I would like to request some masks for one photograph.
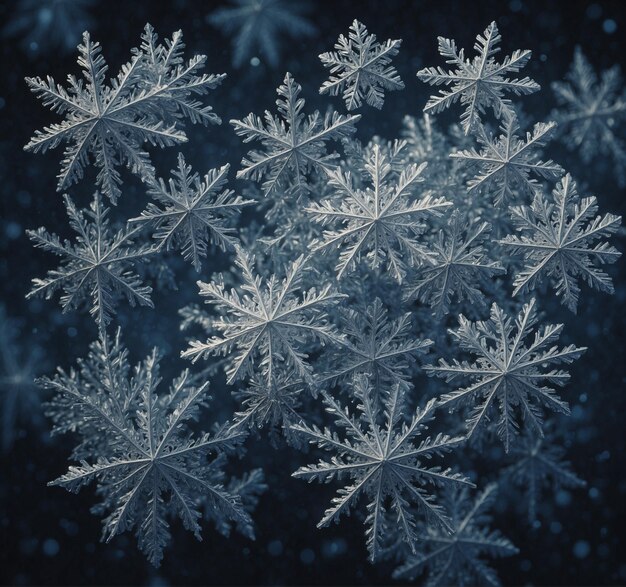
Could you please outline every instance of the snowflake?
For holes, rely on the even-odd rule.
[[[83,31],[91,28],[94,24],[94,20],[89,13],[94,6],[95,0],[19,0],[14,3],[15,7],[12,17],[8,20],[2,31],[3,37],[21,37],[21,45],[23,49],[35,56],[46,50],[68,52],[73,51]]]
[[[417,355],[426,353],[433,342],[427,339],[419,340],[412,331],[412,320],[411,313],[405,313],[394,319],[388,318],[388,312],[380,299],[376,298],[372,304],[358,309],[346,308],[341,313],[341,331],[346,337],[346,341],[339,347],[330,349],[324,354],[327,361],[325,370],[316,377],[316,384],[320,386],[348,381],[360,374],[370,374],[376,390],[395,384],[406,387],[410,385],[411,372]]]
[[[239,496],[223,487],[225,452],[232,452],[243,440],[243,434],[220,430],[213,436],[207,433],[197,436],[191,432],[191,424],[197,422],[200,409],[206,405],[208,383],[195,387],[187,370],[173,381],[169,393],[158,397],[156,390],[160,382],[157,348],[135,369],[133,381],[125,381],[121,389],[109,386],[111,382],[125,379],[126,363],[121,363],[122,373],[116,373],[119,362],[108,356],[107,348],[120,345],[105,339],[93,345],[89,359],[81,362],[79,371],[60,371],[52,378],[45,378],[40,383],[60,397],[56,406],[70,404],[75,415],[74,430],[92,437],[73,454],[81,463],[70,466],[68,472],[50,483],[75,492],[95,481],[102,502],[93,509],[95,513],[105,514],[103,540],[108,541],[118,534],[135,529],[140,548],[156,567],[161,563],[164,548],[170,540],[168,518],[179,516],[185,527],[200,540],[202,508],[214,520],[219,530],[226,531],[235,523],[248,537],[253,537],[252,521]],[[108,376],[103,382],[93,376],[104,369]],[[62,421],[56,432],[66,432],[68,427]],[[134,391],[135,397],[123,394],[124,389]],[[218,455],[211,461],[206,458],[212,454]],[[94,447],[94,434],[100,442]]]
[[[350,478],[350,483],[340,489],[317,527],[323,527],[338,521],[341,515],[350,512],[364,493],[368,499],[366,525],[367,544],[371,560],[375,561],[380,553],[384,536],[388,529],[384,521],[390,506],[397,516],[397,531],[411,546],[415,541],[416,518],[410,506],[416,506],[425,516],[428,523],[450,528],[448,519],[442,507],[436,503],[430,488],[459,483],[470,484],[463,476],[437,466],[428,466],[431,459],[451,450],[464,440],[439,433],[435,438],[428,437],[417,442],[417,438],[423,436],[433,415],[435,404],[433,399],[422,409],[417,409],[409,423],[405,422],[406,400],[403,388],[396,384],[387,394],[375,393],[365,375],[355,378],[354,394],[358,400],[358,416],[354,417],[327,393],[323,394],[327,412],[333,416],[338,427],[345,429],[345,439],[340,438],[337,432],[303,424],[294,426],[294,430],[304,435],[310,442],[334,454],[329,461],[302,467],[295,472],[293,476],[310,481],[329,482],[334,479]],[[385,397],[383,414],[377,404],[377,397]]]
[[[309,3],[300,1],[296,3],[285,0],[233,0],[234,6],[219,8],[209,15],[209,21],[228,35],[235,34],[232,40],[233,52],[233,65],[238,68],[242,66],[246,60],[252,58],[258,50],[272,68],[279,66],[279,39],[282,34],[297,40],[315,35],[317,28],[302,15],[308,11]]]
[[[51,78],[25,78],[29,86],[45,105],[66,119],[37,132],[25,147],[28,151],[43,152],[67,142],[57,188],[59,192],[81,180],[91,157],[99,169],[97,183],[114,204],[120,194],[121,176],[116,168],[123,164],[144,180],[154,178],[154,170],[148,154],[142,147],[146,142],[162,147],[172,146],[187,140],[182,128],[183,119],[187,118],[193,123],[213,124],[221,122],[209,106],[204,106],[194,97],[203,95],[220,84],[226,75],[198,74],[207,56],[196,56],[185,63],[182,56],[183,49],[182,34],[179,30],[163,44],[158,44],[156,35],[150,25],[145,25],[141,47],[133,50],[131,61],[125,64],[109,86],[106,85],[107,66],[98,43],[92,42],[89,33],[85,32],[79,50],[78,64],[83,68],[86,84],[72,75],[68,77],[69,90],[58,84]]]
[[[565,82],[553,82],[552,87],[558,103],[564,110],[556,110],[553,114],[559,125],[563,142],[570,150],[578,150],[584,162],[588,164],[594,159],[601,161],[604,156],[610,156],[612,160],[612,169],[616,174],[621,187],[626,186],[626,149],[623,139],[624,122],[626,118],[626,92],[622,88],[622,79],[619,67],[615,66],[603,72],[600,80],[579,47],[577,47],[574,56],[574,60]]]
[[[468,182],[469,193],[481,189],[493,195],[496,206],[504,205],[511,199],[518,199],[522,195],[533,195],[541,187],[534,177],[528,177],[532,174],[544,179],[557,179],[563,174],[563,169],[551,160],[544,162],[539,159],[537,149],[545,145],[553,133],[556,123],[537,123],[534,127],[532,133],[527,132],[525,142],[514,134],[520,129],[516,117],[505,119],[500,128],[502,133],[497,139],[487,132],[479,123],[476,128],[477,140],[483,147],[480,153],[474,148],[453,153],[449,156],[461,159],[478,167],[480,173]]]
[[[490,277],[506,272],[501,265],[489,259],[484,250],[484,243],[489,234],[489,224],[484,222],[469,223],[457,209],[450,218],[448,227],[439,231],[438,238],[432,245],[429,255],[423,265],[414,271],[405,289],[405,300],[419,299],[433,308],[434,315],[439,318],[448,313],[453,296],[460,300],[468,300],[471,304],[479,307],[485,305],[485,296],[478,286],[485,286]]]
[[[478,35],[474,48],[478,54],[471,60],[465,58],[464,49],[458,51],[454,40],[438,37],[438,47],[440,55],[446,58],[446,62],[455,65],[456,69],[447,72],[440,67],[425,68],[416,73],[419,79],[434,86],[446,85],[452,88],[448,90],[442,90],[437,96],[431,96],[423,110],[428,113],[439,113],[459,100],[465,108],[460,121],[466,135],[480,120],[480,115],[485,113],[486,108],[491,107],[497,117],[510,117],[515,114],[510,100],[503,97],[505,93],[509,92],[516,96],[532,93],[540,89],[539,85],[527,77],[521,79],[505,77],[510,73],[517,73],[527,64],[531,56],[531,50],[517,50],[505,58],[501,64],[495,61],[494,56],[501,49],[497,46],[501,39],[496,23],[492,22],[482,35]]]
[[[547,369],[552,365],[569,364],[580,357],[586,348],[577,348],[573,344],[560,349],[556,345],[564,325],[547,325],[534,331],[538,319],[535,299],[523,307],[515,321],[495,303],[491,307],[490,319],[486,321],[470,322],[463,314],[459,318],[459,329],[449,331],[461,348],[476,356],[475,363],[454,359],[451,364],[443,359],[439,360],[439,366],[426,368],[430,373],[440,376],[447,381],[468,380],[469,384],[441,397],[438,405],[449,407],[451,412],[462,405],[471,407],[467,422],[469,437],[491,419],[491,412],[498,410],[497,432],[508,452],[513,437],[520,429],[515,413],[519,412],[538,434],[542,434],[542,406],[561,413],[569,413],[568,404],[558,397],[549,384],[564,386],[570,376],[565,370]]]
[[[335,191],[335,195],[319,204],[314,203],[307,209],[316,221],[325,226],[341,223],[339,228],[325,231],[315,250],[324,251],[339,249],[339,261],[336,268],[340,278],[364,256],[374,269],[385,264],[393,277],[400,283],[406,272],[405,258],[412,262],[424,256],[425,252],[414,239],[424,229],[423,218],[429,215],[438,215],[451,204],[442,197],[433,197],[429,192],[416,199],[416,188],[422,180],[421,173],[425,165],[407,164],[398,177],[394,173],[387,157],[381,150],[379,145],[374,145],[364,168],[371,181],[371,187],[357,188],[351,173],[336,169],[327,171],[331,185]]]
[[[150,298],[152,287],[142,284],[140,277],[133,270],[135,265],[154,251],[149,246],[133,244],[141,229],[112,231],[108,218],[108,209],[103,206],[100,195],[96,192],[89,210],[85,213],[77,208],[69,196],[65,195],[64,200],[71,228],[78,234],[75,243],[61,240],[56,234],[50,234],[44,227],[26,232],[36,246],[63,258],[60,268],[49,271],[47,277],[33,279],[33,288],[27,297],[42,296],[49,300],[59,289],[64,292],[60,299],[64,312],[76,309],[83,305],[87,298],[91,297],[90,312],[102,331],[110,321],[117,299],[124,295],[132,306],[136,303],[153,308]]]
[[[355,131],[355,124],[361,115],[340,115],[335,112],[329,113],[322,120],[318,110],[307,116],[302,112],[305,103],[304,99],[299,98],[301,87],[288,72],[282,85],[277,89],[278,96],[277,105],[280,119],[266,111],[264,121],[252,113],[242,120],[230,120],[237,135],[243,138],[245,144],[257,139],[262,143],[263,150],[252,150],[242,161],[243,168],[237,173],[237,178],[261,181],[263,192],[266,197],[272,195],[283,197],[283,191],[293,188],[300,194],[307,191],[307,175],[310,170],[325,170],[339,155],[326,153],[326,143],[331,140],[337,140],[350,135]]]
[[[349,36],[340,35],[335,47],[336,51],[324,53],[319,56],[324,66],[330,70],[330,78],[320,87],[320,94],[328,93],[333,96],[341,94],[349,111],[361,107],[363,99],[370,105],[378,109],[382,108],[384,101],[384,91],[402,90],[405,86],[395,68],[390,65],[392,59],[398,52],[402,41],[389,39],[383,44],[377,43],[375,34],[370,35],[364,25],[355,19],[350,27]]]
[[[301,422],[302,418],[298,412],[302,397],[307,387],[304,382],[284,373],[269,373],[264,376],[253,376],[246,389],[233,394],[241,401],[243,410],[236,412],[233,421],[233,427],[248,430],[259,430],[267,426],[270,441],[274,447],[278,447],[278,441],[281,433],[289,445],[300,449],[302,445],[300,436],[294,433],[291,427]]]
[[[172,171],[173,178],[166,184],[162,179],[151,184],[148,193],[163,206],[163,208],[151,202],[141,216],[129,221],[155,228],[154,236],[159,248],[168,250],[175,248],[181,249],[184,258],[192,263],[198,272],[201,267],[201,258],[206,257],[208,241],[225,251],[234,247],[237,242],[235,229],[231,225],[233,219],[243,206],[250,205],[252,201],[243,199],[239,196],[233,197],[233,191],[226,188],[229,165],[211,170],[202,178],[186,163],[183,154],[178,154],[178,168]]]
[[[598,209],[596,198],[592,196],[581,199],[571,175],[567,174],[555,188],[552,202],[548,201],[541,192],[537,194],[531,206],[516,206],[511,208],[512,220],[522,235],[509,235],[500,242],[515,254],[523,255],[525,265],[516,277],[514,295],[535,290],[546,276],[570,311],[576,312],[580,291],[577,279],[582,278],[592,288],[609,293],[614,291],[611,279],[599,266],[617,261],[621,253],[607,242],[596,242],[616,232],[621,223],[621,217],[610,214],[594,217]]]
[[[553,434],[548,434],[543,438],[525,434],[521,443],[511,451],[511,456],[517,461],[503,471],[504,477],[512,480],[513,484],[521,488],[526,497],[525,501],[528,508],[528,520],[531,524],[537,520],[537,506],[542,488],[549,487],[553,496],[561,488],[578,488],[586,486],[586,482],[578,477],[572,470],[570,463],[564,460],[565,452],[564,448],[557,444]]]
[[[426,571],[427,577],[424,586],[431,587],[450,585],[467,586],[486,584],[496,587],[500,585],[497,575],[483,560],[483,554],[493,558],[512,556],[519,551],[516,547],[496,530],[490,530],[491,515],[487,512],[494,504],[498,488],[496,484],[491,484],[473,500],[465,487],[459,489],[454,487],[447,489],[444,495],[445,510],[450,513],[452,533],[447,532],[439,527],[429,527],[419,536],[420,552],[416,554],[409,554],[404,562],[394,573],[394,578],[413,581]]]
[[[252,370],[255,357],[261,356],[259,365],[265,373],[278,373],[274,365],[275,361],[282,363],[296,375],[310,382],[311,378],[311,368],[306,361],[307,355],[301,350],[304,344],[311,340],[318,340],[323,343],[342,340],[328,320],[326,310],[347,296],[333,292],[330,285],[324,285],[318,291],[314,288],[298,293],[302,288],[302,274],[306,267],[306,259],[302,256],[291,264],[282,283],[274,274],[266,282],[254,272],[252,259],[239,248],[236,263],[243,275],[242,295],[235,290],[226,291],[223,275],[211,283],[198,282],[201,295],[208,298],[207,302],[225,311],[226,315],[207,324],[211,330],[220,332],[220,336],[213,336],[205,342],[192,341],[189,349],[183,352],[182,356],[196,360],[202,356],[234,354],[227,364],[228,383],[232,383],[248,374],[252,375]]]

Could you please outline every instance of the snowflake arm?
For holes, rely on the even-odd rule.
[[[412,263],[426,254],[416,242],[415,236],[423,232],[423,219],[431,215],[438,216],[451,204],[442,197],[434,197],[428,192],[420,198],[415,198],[417,185],[422,181],[421,173],[426,165],[408,164],[398,176],[394,177],[392,166],[379,145],[375,144],[364,168],[372,185],[362,189],[356,186],[351,173],[337,169],[327,171],[329,181],[335,192],[334,196],[320,204],[313,203],[307,210],[317,222],[334,229],[325,230],[315,249],[321,251],[339,249],[339,261],[336,267],[339,279],[355,267],[360,258],[365,257],[374,269],[384,264],[396,280],[401,283],[406,272],[405,256]]]
[[[579,197],[575,181],[567,174],[555,188],[552,201],[548,201],[541,192],[536,195],[531,206],[516,206],[511,208],[512,219],[520,234],[508,236],[500,242],[514,254],[521,255],[525,265],[514,280],[514,295],[531,292],[547,277],[569,310],[576,312],[580,294],[579,279],[583,280],[592,288],[612,294],[614,290],[610,277],[601,269],[602,265],[614,263],[622,253],[602,239],[609,238],[621,225],[621,217],[610,214],[603,216],[594,216],[598,209],[596,198],[592,196],[584,198]]]
[[[516,117],[505,119],[500,128],[502,133],[497,139],[489,134],[481,124],[477,125],[476,136],[483,149],[479,152],[475,149],[463,150],[449,155],[479,168],[479,173],[468,182],[469,193],[480,190],[493,195],[495,204],[499,206],[521,195],[533,195],[540,187],[536,178],[557,180],[563,173],[563,169],[551,160],[541,162],[536,151],[545,145],[554,133],[555,123],[537,123],[531,132],[527,132],[525,140],[518,138],[515,133],[520,129]]]
[[[448,519],[442,507],[435,502],[431,489],[450,484],[469,483],[465,477],[450,470],[426,464],[434,457],[439,457],[457,446],[463,439],[440,434],[433,438],[422,438],[436,404],[432,400],[422,409],[418,409],[408,423],[404,421],[405,409],[405,394],[400,385],[394,385],[388,394],[374,393],[366,376],[358,376],[354,383],[354,392],[359,401],[356,417],[329,395],[323,394],[327,411],[335,419],[337,427],[345,432],[343,439],[338,432],[302,424],[293,428],[311,442],[334,455],[329,461],[321,460],[318,464],[301,467],[293,476],[309,481],[329,482],[335,479],[347,479],[345,486],[340,489],[317,527],[324,527],[354,509],[360,497],[368,498],[366,525],[367,544],[371,560],[375,561],[380,553],[385,527],[384,520],[389,507],[397,514],[402,537],[412,546],[415,541],[416,516],[409,510],[409,503],[415,506],[429,523],[449,528]],[[385,397],[383,414],[377,405],[377,397]]]
[[[155,251],[150,246],[133,244],[140,230],[120,230],[113,234],[108,218],[108,210],[102,203],[100,195],[96,192],[90,208],[85,214],[75,206],[69,196],[64,196],[65,204],[71,227],[78,234],[75,243],[61,240],[57,235],[49,233],[43,228],[26,232],[36,246],[63,258],[61,266],[57,269],[49,271],[47,277],[33,279],[33,288],[27,297],[42,296],[49,300],[59,289],[63,291],[60,302],[64,312],[73,310],[82,305],[87,298],[91,298],[90,312],[101,330],[106,327],[115,311],[115,305],[118,297],[125,297],[131,305],[153,306],[150,297],[152,287],[143,284],[133,267]]]
[[[158,249],[180,249],[184,258],[192,263],[198,272],[201,267],[201,259],[206,256],[209,242],[224,251],[234,248],[237,241],[232,221],[244,206],[252,204],[252,200],[245,200],[239,196],[233,197],[234,192],[226,188],[229,165],[211,170],[202,178],[187,165],[183,155],[179,153],[177,169],[172,172],[173,176],[167,184],[161,179],[152,183],[149,193],[162,207],[154,203],[149,204],[140,217],[132,218],[129,222],[153,227],[153,235],[158,244]]]
[[[296,295],[301,288],[302,273],[305,269],[306,259],[302,256],[292,263],[283,282],[273,275],[267,282],[255,273],[252,260],[243,250],[239,249],[236,263],[243,275],[242,295],[235,290],[227,291],[222,277],[211,283],[199,282],[201,296],[208,298],[207,302],[215,305],[224,311],[225,315],[211,322],[212,329],[221,334],[210,337],[206,342],[193,341],[189,349],[183,352],[182,356],[194,360],[212,355],[232,355],[227,366],[228,383],[232,383],[250,373],[255,360],[259,360],[262,371],[272,373],[275,369],[275,361],[283,362],[283,366],[309,382],[311,378],[311,366],[306,362],[307,355],[301,349],[307,341],[316,340],[324,343],[343,340],[328,320],[326,310],[333,306],[346,296],[334,292],[329,284],[317,289],[313,288]]]
[[[550,384],[564,386],[570,375],[564,370],[551,368],[552,365],[570,364],[581,356],[587,348],[570,345],[560,349],[557,344],[563,325],[547,325],[540,329],[534,329],[538,319],[535,299],[524,306],[515,320],[494,303],[488,321],[471,322],[461,314],[458,329],[449,331],[461,348],[476,356],[475,363],[454,359],[451,364],[441,358],[439,366],[426,368],[430,373],[442,377],[448,382],[463,380],[469,381],[468,385],[440,397],[440,405],[448,407],[452,411],[463,405],[471,407],[467,421],[468,436],[472,436],[491,419],[492,412],[498,410],[497,431],[507,452],[519,428],[517,411],[536,433],[542,434],[542,406],[561,413],[570,413],[567,403],[560,399]]]
[[[197,56],[185,63],[180,53],[184,47],[180,30],[163,44],[158,44],[152,27],[146,24],[140,48],[134,50],[131,59],[111,81],[110,85],[106,84],[107,65],[102,55],[99,43],[93,43],[87,31],[83,36],[78,63],[83,69],[85,83],[70,75],[67,89],[50,78],[26,78],[29,88],[48,107],[57,114],[65,116],[64,120],[38,131],[24,149],[40,153],[66,143],[57,189],[61,191],[81,180],[91,158],[99,169],[97,180],[102,191],[115,203],[120,194],[121,177],[117,168],[123,164],[144,180],[154,178],[154,170],[148,154],[142,146],[146,143],[161,147],[167,147],[187,141],[182,128],[184,118],[205,124],[221,122],[208,106],[202,106],[194,97],[206,93],[220,84],[225,75],[200,75],[198,71],[204,63],[206,56]]]
[[[506,272],[502,266],[488,258],[484,249],[484,243],[489,231],[488,223],[475,222],[469,225],[463,235],[467,222],[459,212],[455,210],[450,219],[448,228],[439,231],[438,240],[432,243],[431,254],[420,267],[413,271],[404,293],[406,301],[418,299],[432,307],[434,315],[439,318],[448,313],[453,296],[461,300],[467,299],[473,305],[484,306],[484,295],[478,286],[483,285],[490,277]]]
[[[384,91],[402,90],[405,86],[395,68],[390,65],[392,59],[399,51],[401,40],[393,40],[389,39],[382,44],[376,42],[376,36],[368,33],[366,27],[355,18],[351,26],[348,38],[341,34],[335,46],[336,51],[321,54],[320,59],[323,65],[330,70],[330,78],[320,87],[320,94],[328,93],[333,96],[341,94],[349,111],[360,107],[364,99],[370,105],[378,109],[382,108],[384,101]]]
[[[266,110],[264,120],[252,113],[242,120],[230,120],[236,133],[246,143],[259,140],[264,150],[252,150],[242,161],[242,168],[237,174],[237,178],[262,182],[262,189],[265,196],[283,196],[281,190],[294,189],[299,195],[306,191],[307,175],[311,170],[324,171],[338,155],[327,153],[326,144],[331,140],[337,140],[351,135],[355,130],[355,124],[361,115],[340,115],[335,112],[329,113],[323,119],[317,110],[308,116],[303,113],[305,102],[300,96],[301,87],[288,72],[282,85],[277,90],[278,96],[277,105],[280,118],[276,117]]]
[[[509,118],[515,113],[510,100],[504,96],[507,92],[516,96],[532,93],[540,89],[539,85],[529,78],[508,78],[507,74],[519,72],[528,62],[531,56],[531,50],[517,50],[505,58],[501,64],[496,62],[494,56],[501,49],[497,46],[501,39],[496,23],[492,22],[482,35],[478,35],[474,48],[477,54],[472,60],[465,58],[464,49],[458,50],[454,40],[438,37],[439,52],[454,69],[447,72],[440,67],[425,68],[416,73],[420,80],[434,86],[450,86],[450,90],[441,90],[437,96],[431,96],[424,109],[428,113],[439,113],[459,101],[465,107],[461,117],[461,124],[466,135],[474,128],[488,107],[492,108],[498,118]]]

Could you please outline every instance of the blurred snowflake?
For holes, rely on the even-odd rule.
[[[2,30],[2,36],[9,38],[21,38],[20,46],[32,56],[37,56],[46,51],[62,51],[68,53],[74,50],[81,38],[81,34],[87,29],[94,30],[96,22],[89,13],[95,4],[95,0],[18,0],[11,16]]]
[[[316,28],[303,16],[308,10],[309,6],[308,2],[295,2],[288,0],[232,0],[232,6],[219,8],[207,16],[210,23],[219,28],[227,35],[232,37],[233,65],[239,69],[247,60],[253,58],[258,51],[273,69],[278,67],[280,59],[280,37],[285,36],[297,40],[315,34]]]

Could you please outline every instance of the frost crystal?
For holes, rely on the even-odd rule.
[[[438,36],[438,47],[440,55],[446,58],[446,63],[453,64],[456,68],[447,72],[440,67],[425,68],[416,73],[419,79],[434,86],[446,85],[452,87],[448,90],[442,90],[437,96],[431,96],[424,109],[428,113],[439,113],[458,101],[464,106],[461,123],[466,135],[480,120],[480,116],[490,106],[498,118],[514,116],[514,111],[510,100],[504,97],[506,92],[517,96],[532,93],[540,89],[539,85],[528,77],[511,79],[506,75],[519,72],[528,62],[531,56],[531,50],[516,50],[501,63],[496,62],[494,56],[501,50],[497,46],[501,39],[496,23],[492,22],[482,35],[478,35],[474,48],[477,54],[472,60],[465,58],[464,48],[458,51],[454,40]]]
[[[322,430],[316,426],[298,425],[292,427],[307,439],[333,455],[330,460],[299,468],[293,476],[310,481],[330,482],[335,479],[350,479],[349,483],[340,489],[317,527],[322,527],[339,520],[341,514],[348,514],[363,495],[367,497],[366,537],[371,560],[377,560],[387,528],[385,520],[389,507],[397,515],[397,531],[412,547],[416,539],[416,517],[411,507],[424,515],[428,522],[450,529],[449,521],[443,508],[435,502],[432,489],[450,484],[469,483],[466,478],[448,469],[430,465],[431,460],[451,450],[464,440],[443,434],[423,438],[435,406],[434,400],[415,412],[409,422],[405,421],[407,407],[405,393],[401,386],[395,384],[387,394],[375,393],[366,376],[358,376],[355,380],[353,392],[358,401],[358,412],[356,418],[328,394],[323,394],[327,412],[334,418],[338,428],[345,430],[345,438],[327,428]],[[381,394],[385,397],[382,407],[377,402]]]
[[[621,223],[621,217],[610,214],[595,216],[598,209],[596,197],[581,198],[571,177],[568,173],[553,190],[553,201],[548,201],[542,192],[536,195],[531,206],[516,206],[511,208],[513,222],[521,234],[508,236],[500,242],[515,254],[522,255],[525,267],[516,275],[514,295],[531,291],[537,288],[544,278],[548,278],[563,302],[572,312],[576,312],[580,291],[578,281],[581,277],[590,287],[608,293],[614,293],[611,279],[599,266],[617,261],[621,254],[617,249],[604,241],[596,242],[616,232]]]
[[[389,319],[388,312],[379,298],[366,308],[346,309],[341,314],[341,330],[347,339],[340,347],[328,349],[326,356],[328,363],[325,371],[315,380],[318,385],[348,381],[360,374],[370,374],[376,390],[397,384],[405,387],[410,385],[410,378],[416,355],[426,353],[432,343],[429,339],[421,340],[413,334],[411,313],[405,313],[394,319]]]
[[[543,438],[525,434],[520,444],[512,449],[511,456],[517,461],[512,465],[504,470],[504,476],[511,479],[515,485],[519,487],[525,495],[528,509],[528,521],[532,524],[537,518],[537,509],[542,489],[549,487],[551,493],[556,494],[560,488],[578,488],[586,486],[586,482],[578,477],[572,470],[570,463],[564,460],[565,450],[561,445],[556,443],[553,433]]]
[[[325,67],[330,69],[330,79],[324,82],[320,89],[321,94],[328,93],[334,96],[341,93],[348,110],[359,108],[364,98],[366,103],[381,110],[384,102],[384,90],[390,91],[403,89],[404,85],[394,67],[390,65],[392,59],[399,51],[401,40],[388,40],[383,44],[377,43],[375,35],[369,34],[365,26],[355,19],[350,27],[348,38],[343,35],[340,36],[335,46],[336,51],[321,54],[320,59]]]
[[[229,165],[211,170],[202,178],[186,163],[183,154],[178,154],[178,168],[172,171],[173,176],[167,184],[161,179],[151,184],[148,192],[162,207],[151,202],[141,216],[130,220],[130,222],[152,227],[154,238],[158,243],[158,248],[168,250],[173,248],[180,249],[184,258],[192,263],[196,269],[200,270],[202,258],[206,256],[208,243],[214,244],[223,250],[232,249],[238,241],[232,221],[243,206],[253,203],[249,200],[245,200],[239,196],[233,197],[234,191],[226,188]]]
[[[565,370],[549,369],[551,365],[568,364],[579,358],[586,349],[570,345],[560,349],[556,345],[564,325],[547,325],[539,329],[533,329],[538,321],[535,299],[523,307],[515,321],[494,302],[489,321],[470,322],[464,315],[459,316],[459,329],[449,331],[461,348],[476,357],[475,362],[453,360],[451,364],[441,358],[439,366],[427,368],[430,372],[443,378],[448,382],[467,379],[470,384],[440,397],[440,405],[456,410],[460,405],[470,407],[467,422],[469,437],[493,418],[493,411],[498,411],[497,431],[507,451],[519,429],[519,416],[540,435],[542,434],[542,406],[557,412],[569,413],[569,407],[548,384],[564,386],[570,376]]]
[[[427,578],[424,584],[427,587],[454,585],[465,587],[482,584],[497,587],[500,583],[494,570],[488,566],[483,559],[484,555],[493,558],[512,556],[519,550],[496,530],[490,530],[488,526],[491,521],[488,511],[495,501],[498,487],[492,483],[472,501],[466,488],[451,488],[446,491],[444,503],[450,515],[451,534],[438,527],[429,527],[419,537],[420,548],[418,554],[409,554],[404,562],[394,573],[394,578],[412,580],[426,572]]]
[[[407,284],[405,291],[405,299],[410,300],[419,299],[433,308],[435,316],[440,317],[448,313],[453,296],[460,300],[466,299],[474,305],[485,306],[484,294],[477,286],[484,285],[492,276],[506,272],[502,266],[488,258],[484,249],[484,243],[489,234],[489,224],[477,222],[469,224],[456,209],[450,218],[448,227],[439,231],[438,239],[432,243],[432,249],[422,266],[412,272],[412,278]]]
[[[212,124],[221,122],[209,106],[204,106],[194,97],[203,95],[220,84],[226,75],[199,74],[207,56],[196,56],[185,62],[182,56],[184,46],[180,30],[163,44],[158,44],[156,35],[150,25],[146,25],[139,50],[134,48],[132,57],[107,86],[106,81],[107,66],[98,43],[93,42],[86,31],[79,49],[78,64],[82,67],[86,83],[72,75],[68,77],[68,90],[52,79],[26,78],[28,85],[47,107],[66,118],[37,132],[24,149],[41,153],[67,142],[57,188],[60,192],[81,179],[91,158],[99,169],[96,182],[114,204],[120,195],[121,178],[117,168],[123,164],[144,180],[154,178],[154,170],[148,154],[143,148],[144,143],[165,147],[175,145],[187,140],[182,128],[185,117],[193,123]]]
[[[17,0],[13,3],[13,13],[6,23],[1,32],[3,37],[21,37],[21,45],[24,50],[34,55],[40,55],[48,50],[55,51],[70,52],[74,50],[83,31],[91,28],[95,23],[89,12],[94,6],[96,0]]]

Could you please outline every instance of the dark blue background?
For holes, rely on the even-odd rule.
[[[100,521],[88,512],[96,497],[88,488],[77,497],[45,483],[63,472],[73,439],[53,439],[27,419],[13,448],[0,462],[0,582],[27,584],[165,584],[346,584],[389,583],[390,569],[384,565],[373,567],[367,562],[362,526],[356,519],[346,518],[339,527],[318,531],[314,526],[333,493],[333,486],[310,486],[289,477],[307,458],[288,448],[276,451],[253,439],[243,468],[264,466],[270,487],[256,511],[257,539],[253,544],[237,535],[226,541],[207,526],[201,544],[175,523],[172,543],[158,572],[150,567],[136,547],[134,536],[120,536],[107,545],[99,544]],[[454,38],[469,51],[477,35],[495,18],[503,38],[503,55],[517,48],[533,50],[533,59],[525,72],[545,88],[523,102],[532,119],[545,120],[553,104],[549,83],[564,76],[578,43],[597,70],[619,63],[624,67],[626,20],[625,2],[484,1],[456,2],[335,0],[312,2],[311,18],[320,34],[301,43],[287,41],[280,68],[231,68],[229,42],[204,19],[220,3],[205,0],[141,1],[98,0],[94,8],[93,37],[101,42],[112,73],[126,59],[148,20],[162,37],[182,28],[190,54],[199,52],[208,54],[208,71],[229,73],[226,82],[209,99],[224,121],[273,108],[275,90],[288,70],[303,85],[308,107],[343,106],[339,100],[317,96],[325,74],[316,54],[328,50],[356,17],[381,38],[403,38],[402,49],[395,63],[406,85],[405,91],[388,94],[382,114],[364,107],[358,135],[366,140],[374,133],[390,138],[395,137],[404,114],[419,114],[431,90],[414,77],[422,66],[443,64],[436,51],[436,35]],[[568,425],[569,457],[577,473],[588,481],[588,489],[574,492],[569,505],[548,505],[540,528],[530,529],[521,518],[502,514],[496,524],[520,549],[522,554],[495,564],[504,584],[577,585],[626,583],[625,532],[626,490],[624,428],[626,410],[624,320],[626,285],[623,259],[610,269],[617,289],[613,298],[584,291],[578,317],[565,312],[556,303],[548,308],[553,321],[566,321],[567,341],[590,347],[572,371],[572,381],[563,395],[576,407]],[[42,275],[54,262],[50,255],[34,251],[22,230],[43,225],[66,236],[64,209],[54,186],[61,152],[32,156],[21,151],[34,129],[50,123],[54,117],[29,94],[23,76],[51,74],[62,83],[67,73],[78,73],[74,55],[54,51],[32,58],[15,43],[2,38],[0,105],[0,288],[9,313],[26,318],[22,345],[39,343],[45,350],[47,367],[71,365],[97,333],[88,316],[61,315],[56,302],[24,301],[31,277]],[[141,359],[156,342],[170,352],[167,374],[186,366],[176,358],[185,344],[178,330],[177,308],[197,299],[194,272],[181,263],[175,265],[180,291],[155,295],[156,312],[121,309],[120,318],[135,360]],[[244,150],[227,123],[216,129],[191,128],[189,144],[182,148],[188,160],[199,172],[229,161],[236,167]],[[582,167],[576,156],[556,147],[549,154],[597,194],[602,212],[625,213],[626,194],[600,166]],[[137,181],[125,175],[129,181],[116,214],[129,217],[142,210],[145,200]],[[210,417],[227,418],[234,406],[226,388],[218,382],[214,387],[215,403]],[[176,149],[154,155],[161,176],[174,166]],[[90,176],[70,193],[85,207],[91,197]],[[0,8],[0,22],[11,16],[14,3],[5,1]],[[611,35],[603,29],[608,18],[618,25]],[[216,266],[203,268],[205,279]],[[623,237],[615,243],[623,251]]]

